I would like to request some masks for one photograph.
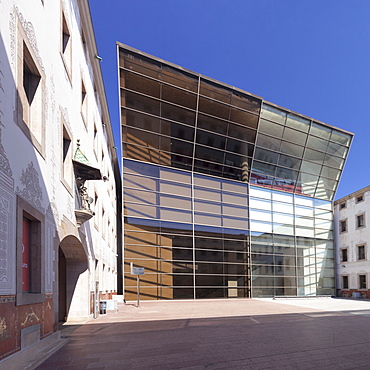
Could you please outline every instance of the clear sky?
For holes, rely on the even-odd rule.
[[[117,41],[199,73],[260,96],[270,102],[354,133],[355,137],[337,193],[336,199],[362,188],[370,184],[370,0],[112,0],[89,0],[98,47],[98,53],[103,59],[101,63],[112,123],[114,127],[116,144],[119,144],[119,109],[116,46]]]

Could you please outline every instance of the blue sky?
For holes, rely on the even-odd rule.
[[[336,199],[370,185],[369,155],[370,137],[370,0],[195,0],[89,0],[98,48],[98,53],[103,59],[101,63],[111,118],[114,127],[116,144],[119,144],[119,109],[117,73],[116,40],[123,43],[186,68],[260,96],[266,100],[324,122],[355,133],[355,137],[337,193]]]

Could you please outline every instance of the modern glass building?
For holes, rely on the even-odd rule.
[[[181,299],[235,297],[265,297],[285,295],[328,295],[335,294],[332,202],[352,139],[352,134],[264,101],[259,97],[143,53],[118,43],[123,158],[124,244],[124,287],[126,300],[136,300],[136,276],[130,275],[130,264],[145,268],[145,275],[141,277],[141,298],[146,299]]]

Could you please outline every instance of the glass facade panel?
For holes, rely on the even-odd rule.
[[[199,114],[197,122],[198,126],[198,128],[206,130],[211,132],[218,133],[222,135],[226,135],[228,126],[227,121],[223,121],[212,117],[200,114]]]
[[[301,145],[305,145],[307,138],[307,134],[286,127],[284,131],[283,138],[283,139],[288,141],[294,143]]]
[[[258,297],[282,295],[313,295],[334,294],[333,218],[332,203],[352,138],[350,134],[262,101],[257,97],[137,52],[120,47],[121,126],[123,151],[123,183],[125,268],[124,266],[125,300],[136,299],[136,277],[130,275],[130,263],[145,268],[145,277],[142,281],[141,292],[143,299],[176,299]]]
[[[308,132],[310,128],[310,120],[305,119],[301,117],[292,114],[288,114],[286,124],[287,127],[291,127],[291,128],[305,132]]]
[[[261,118],[259,125],[259,131],[267,134],[277,138],[282,138],[283,134],[284,126],[262,119]]]
[[[279,109],[269,105],[265,104],[263,104],[261,113],[261,117],[265,118],[271,121],[283,124],[285,124],[287,113]]]
[[[324,139],[329,139],[332,131],[331,128],[327,127],[324,126],[314,122],[312,125],[310,133],[315,136],[320,137]]]

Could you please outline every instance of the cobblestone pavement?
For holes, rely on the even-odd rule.
[[[200,300],[194,301],[142,301],[139,308],[133,303],[119,305],[119,312],[102,316],[78,327],[73,331],[69,326],[68,332],[61,332],[69,337],[69,342],[60,350],[36,369],[195,369],[370,369],[370,302],[327,298],[299,299],[275,299]]]

